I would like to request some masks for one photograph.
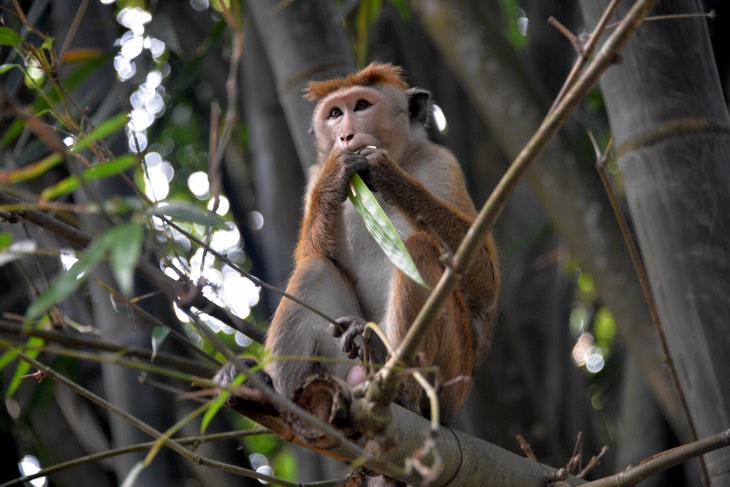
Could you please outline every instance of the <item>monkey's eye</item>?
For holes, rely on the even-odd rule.
[[[333,107],[329,114],[329,118],[336,118],[342,115],[342,111],[339,108],[335,107]]]
[[[365,109],[371,105],[367,100],[361,99],[359,100],[358,100],[355,106],[355,111],[361,110]]]

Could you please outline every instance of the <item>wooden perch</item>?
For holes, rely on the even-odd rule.
[[[361,465],[370,470],[416,485],[423,481],[421,471],[431,473],[429,485],[436,486],[444,485],[527,486],[543,487],[547,485],[555,468],[534,462],[482,440],[445,426],[432,439],[428,420],[397,405],[382,406],[367,402],[361,389],[351,390],[344,381],[326,376],[319,375],[308,378],[293,395],[294,402],[365,450],[373,454],[372,458],[354,458],[337,443],[321,432],[289,413],[279,414],[272,406],[236,398],[229,400],[229,407],[269,429],[286,441],[301,445],[344,463]],[[583,483],[579,479],[571,478],[572,485]],[[423,448],[430,442],[434,443],[427,448]]]

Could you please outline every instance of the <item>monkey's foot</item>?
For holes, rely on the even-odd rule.
[[[234,363],[230,362],[219,369],[213,378],[213,382],[224,388],[230,385],[238,374],[239,370]],[[259,370],[254,373],[259,380],[263,382],[268,386],[273,388],[271,377],[264,370]],[[250,358],[245,358],[241,357],[237,360],[249,368],[255,367],[258,365],[256,361]]]

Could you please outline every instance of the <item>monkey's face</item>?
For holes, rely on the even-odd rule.
[[[399,141],[408,137],[407,100],[405,92],[385,86],[374,87],[354,86],[335,91],[319,102],[315,110],[313,120],[313,128],[320,158],[326,157],[333,149],[354,151],[366,146],[373,146],[392,151]]]

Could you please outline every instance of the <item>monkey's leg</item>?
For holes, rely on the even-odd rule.
[[[461,375],[470,376],[474,365],[472,333],[470,327],[467,309],[461,291],[457,290],[449,297],[436,321],[423,341],[419,359],[419,366],[437,366],[442,381],[447,381]],[[426,301],[431,291],[420,286],[400,271],[396,269],[392,281],[389,307],[386,317],[386,333],[395,348],[401,343],[409,328]],[[444,268],[440,261],[440,247],[433,237],[424,232],[418,232],[407,239],[405,244],[425,281],[433,289],[442,275]],[[439,402],[442,422],[449,422],[456,416],[469,391],[468,381],[460,381],[439,392]],[[429,405],[420,385],[411,377],[403,380],[397,401],[405,407],[429,417]]]
[[[338,341],[331,336],[328,322],[321,317],[291,300],[283,298],[275,314],[266,339],[266,347],[275,359],[265,368],[273,380],[275,389],[283,394],[288,395],[310,375],[320,373],[336,376],[345,379],[351,366],[345,363],[348,359],[339,347]],[[299,262],[287,288],[287,292],[297,297],[309,305],[334,319],[344,316],[362,316],[362,312],[350,279],[329,259],[313,258]],[[321,356],[329,360],[324,362],[315,359]]]

